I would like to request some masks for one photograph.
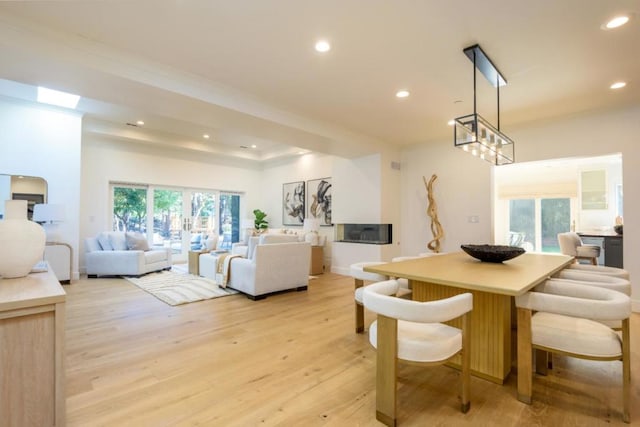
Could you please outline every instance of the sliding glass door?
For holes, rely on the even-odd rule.
[[[175,258],[177,254],[179,260],[183,251],[184,245],[183,239],[185,238],[183,224],[184,213],[183,210],[183,192],[179,190],[152,188],[148,189],[152,193],[153,201],[153,210],[152,214],[153,228],[153,247],[170,247]]]
[[[186,189],[122,184],[112,184],[112,213],[113,229],[121,231],[138,231],[145,235],[151,246],[172,248],[174,262],[187,260],[188,250],[199,249],[201,240],[206,236],[215,233],[223,236],[222,248],[230,249],[232,243],[239,240],[240,195],[212,190]]]
[[[541,252],[560,252],[557,237],[557,233],[569,231],[571,223],[571,198],[532,198],[530,199],[509,199],[509,234],[510,244]]]
[[[240,233],[240,196],[237,194],[222,193],[220,196],[219,225],[220,233],[224,238],[221,245],[222,249],[230,250],[232,242],[236,242],[239,241]]]

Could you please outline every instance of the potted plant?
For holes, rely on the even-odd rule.
[[[268,221],[265,220],[265,217],[268,215],[259,209],[254,209],[253,212],[255,217],[254,222],[254,226],[257,233],[262,233],[267,230],[268,226]]]

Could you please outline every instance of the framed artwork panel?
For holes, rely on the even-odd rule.
[[[283,184],[283,194],[282,198],[283,214],[283,225],[303,225],[305,214],[305,185],[304,181],[299,181]]]
[[[332,226],[332,207],[331,203],[332,197],[332,181],[331,177],[327,177],[308,181],[307,180],[308,207],[308,217],[320,219],[320,226]]]

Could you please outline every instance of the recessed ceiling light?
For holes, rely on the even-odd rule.
[[[396,97],[399,98],[406,98],[410,95],[409,91],[405,90],[400,90],[396,93]]]
[[[453,120],[450,120],[446,123],[450,126],[453,126],[455,124],[455,120],[451,119]]]
[[[623,15],[615,17],[607,22],[604,26],[607,29],[612,29],[617,28],[625,24],[629,21],[630,17],[626,15]]]
[[[146,123],[145,122],[141,120],[138,120],[136,123],[137,125],[142,126]]]
[[[297,154],[300,155],[304,155],[305,153],[305,151],[298,151]]]
[[[205,139],[209,139],[211,137],[207,134],[203,134],[203,138]]]
[[[320,40],[316,42],[315,46],[315,50],[318,52],[323,53],[328,52],[331,48],[331,46],[328,41],[324,40]]]
[[[612,89],[618,89],[622,88],[626,86],[626,82],[621,81],[613,83],[610,87]]]
[[[50,89],[43,87],[37,87],[37,102],[68,108],[75,109],[79,101],[80,96],[68,93]]]
[[[254,149],[258,147],[257,146],[256,144],[252,144],[251,147],[252,148]]]

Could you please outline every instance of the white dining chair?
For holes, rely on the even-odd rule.
[[[532,350],[536,350],[536,358],[550,352],[572,357],[601,361],[622,361],[623,403],[622,417],[624,422],[630,423],[630,363],[629,318],[631,314],[631,302],[629,296],[617,291],[554,279],[550,279],[539,285],[532,291],[515,298],[517,310],[517,364],[518,368],[517,389],[518,400],[528,404],[532,403]],[[598,321],[622,321],[622,330],[620,334]],[[536,372],[546,376],[546,361],[536,360]]]
[[[630,276],[627,270],[621,268],[606,266],[597,266],[586,264],[581,264],[575,263],[568,266],[567,269],[576,270],[585,273],[597,274],[618,277],[629,280]]]
[[[365,282],[376,282],[388,280],[388,276],[364,271],[364,267],[385,264],[385,262],[370,262],[359,262],[350,265],[350,275],[354,280],[354,301],[355,323],[355,333],[364,333],[364,317],[363,294],[363,289]]]
[[[601,287],[621,292],[627,295],[631,295],[631,282],[627,279],[611,275],[590,273],[579,270],[566,268],[560,271],[553,277],[555,278],[579,282],[593,286]]]
[[[366,308],[377,313],[377,320],[372,323],[369,330],[369,341],[376,349],[376,419],[389,426],[395,426],[397,422],[397,362],[402,361],[414,364],[433,365],[446,363],[461,353],[461,412],[466,413],[470,407],[469,393],[470,373],[470,313],[473,307],[473,297],[471,293],[460,294],[449,298],[425,302],[413,301],[395,297],[399,287],[398,280],[389,280],[368,285],[364,288],[363,299]],[[443,323],[461,317],[461,329]]]

